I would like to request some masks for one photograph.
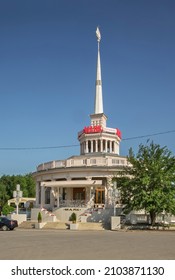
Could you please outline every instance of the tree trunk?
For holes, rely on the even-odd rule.
[[[150,211],[151,225],[154,226],[155,225],[156,217],[156,213],[154,211]]]

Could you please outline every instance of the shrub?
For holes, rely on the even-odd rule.
[[[42,221],[42,216],[40,211],[38,214],[38,223],[41,223]]]
[[[77,218],[76,213],[73,212],[70,217],[69,220],[73,222],[71,223],[76,223]]]

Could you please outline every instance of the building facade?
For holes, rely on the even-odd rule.
[[[120,156],[121,131],[117,128],[111,128],[107,127],[107,117],[103,111],[102,81],[101,76],[100,47],[101,35],[99,29],[97,28],[96,33],[98,46],[97,57],[97,67],[95,93],[95,100],[94,113],[90,115],[90,125],[83,128],[78,134],[78,138],[80,145],[80,155],[71,157],[63,160],[59,160],[43,163],[38,166],[36,172],[32,173],[36,183],[36,209],[45,208],[52,211],[54,213],[61,219],[60,212],[66,209],[75,211],[75,209],[80,210],[80,214],[87,210],[100,209],[110,209],[114,207],[120,207],[119,195],[113,184],[112,180],[116,175],[118,171],[128,164],[127,159],[124,157]]]

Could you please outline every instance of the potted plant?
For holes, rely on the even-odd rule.
[[[77,229],[78,229],[77,218],[77,216],[75,212],[73,212],[70,217],[69,219],[72,223],[70,225],[70,229],[74,230]]]
[[[42,222],[42,216],[40,211],[38,214],[37,221],[38,219],[38,223],[35,224],[35,228],[40,229],[46,224]]]

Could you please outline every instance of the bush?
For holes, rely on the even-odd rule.
[[[42,221],[42,216],[40,211],[38,214],[38,223],[41,223]]]
[[[77,218],[76,213],[73,212],[70,217],[70,218],[68,219],[74,223],[76,223]]]

